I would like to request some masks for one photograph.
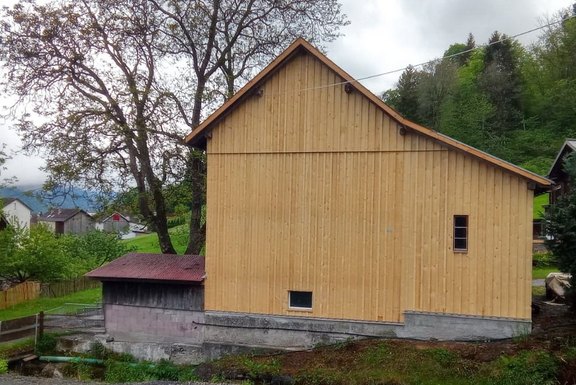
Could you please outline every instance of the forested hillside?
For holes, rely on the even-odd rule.
[[[551,22],[536,45],[524,47],[517,41],[497,32],[493,33],[488,42],[478,45],[471,33],[465,43],[454,43],[445,51],[444,58],[421,68],[410,67],[404,71],[394,89],[386,91],[382,96],[385,101],[409,119],[540,174],[546,174],[554,158],[565,138],[576,137],[576,17],[567,15]]]

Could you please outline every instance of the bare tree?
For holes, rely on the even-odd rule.
[[[3,86],[19,97],[18,105],[33,105],[33,115],[20,115],[18,128],[28,150],[40,149],[45,155],[50,178],[48,184],[59,185],[82,185],[110,191],[135,184],[138,190],[139,209],[144,218],[156,228],[162,252],[175,253],[168,233],[162,186],[170,177],[184,130],[175,131],[179,115],[174,107],[177,103],[158,81],[157,69],[163,59],[155,48],[161,36],[157,16],[147,1],[99,0],[40,5],[33,3],[20,3],[11,9],[5,9],[1,34],[2,44],[1,53],[7,76]]]
[[[186,149],[182,139],[218,103],[232,95],[239,85],[297,37],[303,36],[317,44],[335,39],[341,26],[347,23],[336,0],[199,0],[195,1],[123,0],[66,0],[37,4],[32,0],[22,0],[12,8],[5,8],[0,33],[2,62],[7,76],[3,84],[6,90],[18,96],[17,106],[34,106],[30,115],[20,113],[18,127],[26,149],[42,151],[46,159],[50,185],[79,185],[110,191],[137,186],[140,213],[157,231],[161,250],[166,253],[175,253],[167,228],[164,186],[184,176],[192,191],[192,212],[188,253],[198,253],[204,242],[204,229],[201,225],[201,212],[205,199],[205,157],[201,151]]]
[[[166,18],[162,31],[170,42],[165,48],[165,53],[174,55],[189,62],[191,71],[192,108],[188,120],[194,128],[199,125],[203,114],[208,110],[205,105],[206,100],[216,101],[229,99],[242,84],[267,62],[298,37],[305,37],[322,48],[321,43],[333,40],[339,36],[339,28],[347,23],[347,19],[341,12],[341,7],[337,0],[229,0],[173,1],[150,0]],[[201,154],[193,152],[188,161],[188,175],[191,179],[192,193],[192,215],[190,223],[190,237],[187,252],[197,252],[204,244],[204,230],[201,224],[200,214],[205,195],[205,162]]]

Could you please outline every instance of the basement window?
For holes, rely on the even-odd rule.
[[[454,215],[454,251],[461,252],[466,252],[468,249],[468,215]]]
[[[312,310],[312,292],[308,291],[289,291],[289,308],[293,309],[302,310]]]

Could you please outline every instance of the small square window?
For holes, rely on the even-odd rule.
[[[306,309],[312,309],[312,292],[306,291],[289,291],[289,308]]]
[[[455,251],[468,251],[468,215],[455,215],[454,218],[454,237],[453,235],[454,242],[453,246]]]

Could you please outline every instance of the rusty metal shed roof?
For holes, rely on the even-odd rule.
[[[122,280],[143,281],[167,282],[176,283],[200,283],[204,280],[205,274],[204,256],[191,255],[152,254],[138,253],[129,253],[109,263],[86,274],[87,277],[103,280],[113,280],[118,281]]]

